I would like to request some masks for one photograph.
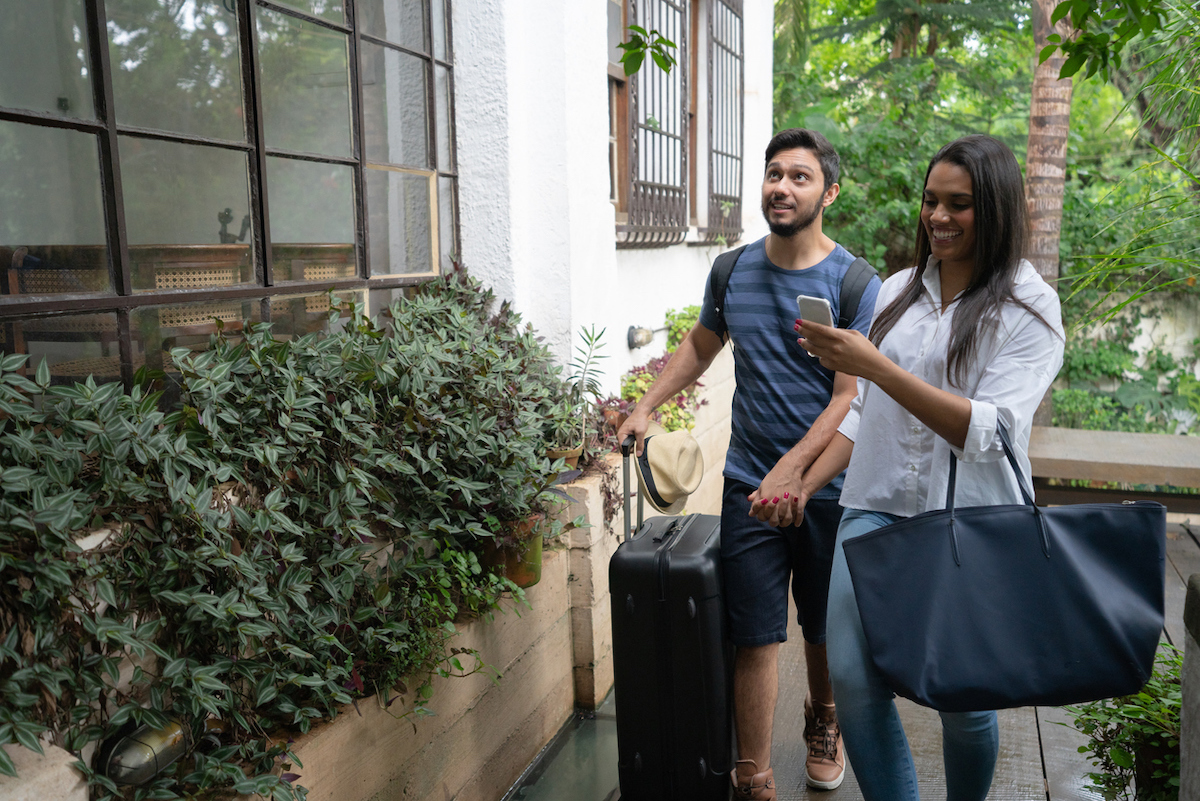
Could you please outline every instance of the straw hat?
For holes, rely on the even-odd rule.
[[[666,432],[661,425],[650,421],[645,437],[642,455],[635,460],[640,491],[650,504],[657,510],[666,514],[678,514],[683,508],[689,495],[698,488],[704,473],[703,457],[699,445],[687,431]]]

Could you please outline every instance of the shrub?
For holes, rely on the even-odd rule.
[[[198,735],[210,715],[226,723],[219,744],[171,767],[136,796],[143,798],[226,791],[303,799],[302,775],[278,774],[281,761],[290,764],[289,737],[358,697],[377,692],[391,705],[390,688],[421,684],[409,712],[423,713],[430,673],[467,673],[480,667],[449,646],[456,620],[491,608],[512,584],[482,571],[475,554],[479,541],[499,535],[502,521],[522,518],[542,504],[551,473],[536,411],[546,387],[533,381],[550,356],[507,306],[492,314],[492,296],[457,271],[392,308],[388,326],[364,318],[359,307],[330,315],[330,332],[277,342],[266,325],[247,325],[240,342],[218,335],[207,352],[172,351],[183,383],[183,408],[162,412],[147,373],[129,394],[118,384],[53,387],[44,363],[31,380],[22,375],[23,355],[0,359],[0,624],[0,741],[37,749],[43,734],[74,753],[129,723],[161,726],[176,715]],[[119,795],[111,781],[79,762],[97,798]],[[118,666],[127,655],[138,661],[127,684],[118,685]],[[102,526],[109,534],[86,550],[76,540]],[[13,774],[13,765],[0,750],[0,772]]]
[[[1177,801],[1180,781],[1180,715],[1182,704],[1181,674],[1183,651],[1163,643],[1157,657],[1154,673],[1141,692],[1133,695],[1064,708],[1073,719],[1073,726],[1090,738],[1078,751],[1088,754],[1099,772],[1087,774],[1092,787],[1107,799],[1130,798],[1129,785],[1136,775],[1138,801]]]
[[[699,399],[699,388],[703,385],[697,382],[660,405],[650,417],[662,425],[666,431],[689,430],[695,425],[695,412],[706,402]],[[664,369],[672,354],[666,352],[663,356],[650,360],[646,365],[633,368],[621,378],[621,399],[628,402],[638,402]]]

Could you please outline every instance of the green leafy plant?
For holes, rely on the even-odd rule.
[[[304,798],[303,769],[288,745],[296,734],[337,713],[340,706],[373,694],[394,715],[427,713],[432,675],[464,675],[484,668],[475,653],[451,647],[456,622],[490,610],[515,586],[480,569],[480,545],[503,534],[493,522],[520,519],[543,502],[552,475],[535,406],[546,390],[539,377],[550,355],[519,317],[457,269],[393,307],[385,321],[368,320],[358,306],[343,304],[330,315],[330,332],[277,341],[267,325],[247,324],[238,339],[217,335],[206,352],[172,351],[182,382],[182,408],[164,412],[161,394],[144,389],[163,375],[141,370],[132,393],[117,384],[52,386],[45,362],[27,379],[22,355],[0,359],[0,682],[0,741],[39,750],[42,737],[76,754],[128,724],[162,726],[174,715],[199,734],[207,717],[225,722],[218,745],[193,752],[132,795],[137,799],[243,793],[283,800]],[[94,766],[78,763],[96,799],[128,797]],[[14,774],[13,762],[0,749],[0,772]],[[136,660],[126,681],[119,678],[125,658]]]
[[[673,353],[679,346],[698,322],[701,309],[698,305],[684,307],[680,312],[673,309],[668,310],[666,315],[667,335],[667,350]]]
[[[597,332],[593,325],[587,328],[580,328],[581,345],[576,346],[576,354],[571,364],[571,373],[569,379],[573,395],[579,400],[580,418],[580,438],[586,448],[587,440],[589,409],[601,394],[597,364],[608,356],[598,353],[603,346],[603,338],[606,328]]]
[[[659,405],[651,417],[668,431],[689,430],[695,425],[695,412],[707,402],[699,398],[699,390],[703,385],[697,382]],[[651,360],[644,365],[633,368],[621,378],[621,399],[629,403],[635,403],[641,399],[663,370],[672,355],[667,353],[659,357]]]
[[[1176,801],[1179,793],[1180,759],[1179,745],[1182,698],[1180,675],[1183,659],[1183,651],[1163,643],[1157,658],[1153,674],[1141,692],[1134,695],[1063,708],[1072,717],[1072,725],[1088,737],[1088,742],[1079,748],[1099,770],[1088,775],[1092,787],[1106,799],[1131,799],[1130,784],[1136,779],[1136,801]]]
[[[632,75],[639,70],[647,55],[667,74],[677,62],[671,51],[677,47],[675,43],[664,37],[656,30],[652,29],[648,31],[641,26],[631,25],[627,28],[629,39],[617,46],[624,51],[620,60],[626,75]]]

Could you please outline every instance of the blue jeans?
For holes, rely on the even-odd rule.
[[[867,646],[842,545],[845,540],[864,534],[900,519],[890,514],[846,509],[839,528],[830,583],[827,626],[828,663],[847,754],[864,798],[868,801],[919,801],[918,786],[911,752],[890,690],[872,661]],[[943,753],[948,801],[984,801],[991,784],[997,759],[999,734],[995,711],[963,713],[940,713],[943,729]]]

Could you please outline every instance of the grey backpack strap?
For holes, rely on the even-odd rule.
[[[858,257],[849,267],[843,278],[841,286],[837,327],[842,328],[850,328],[857,314],[862,295],[872,278],[878,276],[876,271],[863,257]]]
[[[723,342],[726,338],[729,329],[724,316],[725,296],[731,275],[737,261],[747,245],[743,245],[733,250],[722,253],[717,256],[710,272],[709,286],[714,302],[718,318],[718,327],[715,333]]]

